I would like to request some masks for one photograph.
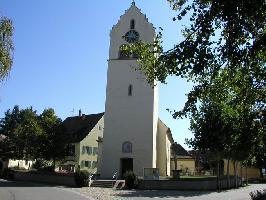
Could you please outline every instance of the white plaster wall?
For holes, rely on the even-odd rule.
[[[157,106],[158,103],[156,95],[158,95],[157,88],[153,89],[146,81],[144,76],[134,69],[137,65],[136,60],[118,60],[119,47],[127,42],[122,38],[126,32],[130,30],[130,23],[131,19],[135,19],[135,29],[139,32],[141,40],[148,42],[153,42],[155,33],[152,24],[148,23],[144,15],[140,13],[139,9],[134,6],[132,6],[114,27],[111,32],[110,55],[110,59],[108,63],[108,72],[106,96],[105,115],[105,125],[103,143],[102,177],[109,178],[117,171],[120,173],[120,158],[133,158],[133,171],[139,176],[143,176],[143,168],[148,167],[156,167],[156,135],[158,111]],[[133,145],[133,152],[128,154],[122,153],[122,144],[126,141],[130,141]],[[133,95],[128,97],[128,87],[131,83],[133,87]]]
[[[25,160],[9,160],[8,165],[9,168],[16,167],[20,166],[19,167],[19,168],[28,169],[30,169],[31,168],[33,163],[32,161],[28,161],[27,165]]]
[[[153,161],[153,167],[155,168],[157,164],[157,139],[158,129],[159,117],[158,105],[159,103],[159,88],[157,86],[157,82],[155,81],[154,85],[156,85],[153,90],[154,90],[154,97],[153,112],[153,131],[154,135],[153,140],[153,156],[155,159]]]
[[[107,95],[105,119],[105,126],[103,142],[103,177],[111,177],[115,171],[120,171],[120,158],[133,158],[134,167],[134,172],[141,176],[142,176],[144,167],[155,167],[154,162],[156,162],[153,142],[156,137],[156,133],[153,132],[153,122],[154,118],[153,113],[154,113],[153,108],[154,97],[153,90],[143,79],[138,79],[139,75],[128,65],[129,61],[115,61],[113,60],[109,66],[108,77]],[[122,154],[122,143],[129,140],[133,145],[133,154]],[[133,84],[133,95],[128,97],[128,88],[129,84]],[[130,61],[131,63],[135,63],[135,61]]]
[[[178,158],[177,161],[177,168],[178,170],[182,170],[183,174],[186,170],[186,168],[188,169],[188,173],[193,174],[194,174],[195,170],[195,160],[192,158]],[[172,170],[175,169],[175,164],[173,159],[171,162],[171,168]],[[172,172],[171,173],[172,175]]]
[[[166,176],[170,176],[171,174],[171,142],[168,136],[166,134]]]
[[[171,140],[168,135],[167,132],[169,128],[160,120],[158,120],[157,139],[157,168],[159,168],[160,172],[160,176],[170,176],[171,166],[170,160],[171,156],[170,148],[171,146]]]
[[[159,168],[160,172],[160,176],[166,176],[166,142],[166,132],[168,128],[159,120],[158,124],[157,135],[157,168]]]

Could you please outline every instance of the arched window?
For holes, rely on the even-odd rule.
[[[132,96],[133,88],[134,87],[130,84],[128,88],[128,96]]]
[[[122,146],[122,152],[125,153],[132,153],[132,143],[128,141],[127,141],[123,143]]]
[[[130,22],[130,29],[135,29],[135,20],[133,18]]]

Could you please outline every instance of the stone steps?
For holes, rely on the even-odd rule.
[[[91,183],[90,187],[99,187],[108,188],[112,188],[116,181],[114,180],[95,180]]]
[[[90,187],[97,187],[108,188],[121,189],[125,187],[125,181],[123,180],[93,180],[91,184],[90,183]]]

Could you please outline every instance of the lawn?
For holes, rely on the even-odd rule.
[[[214,178],[218,178],[215,176],[180,176],[181,179],[205,179]]]

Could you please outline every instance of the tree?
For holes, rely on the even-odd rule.
[[[12,39],[14,29],[11,20],[5,17],[1,16],[0,17],[0,82],[6,77],[7,77],[11,69],[11,68],[13,61],[13,55],[14,47]]]
[[[6,158],[19,158],[20,156],[20,154],[16,151],[14,150],[18,147],[16,146],[15,133],[15,129],[21,121],[21,118],[19,106],[14,106],[14,107],[11,112],[10,109],[5,112],[5,117],[0,120],[0,135],[4,138],[1,145],[5,150],[3,153]]]
[[[14,136],[13,141],[15,145],[14,151],[16,152],[15,155],[17,155],[17,159],[32,160],[37,159],[42,148],[38,145],[39,143],[39,139],[44,133],[44,132],[38,121],[38,116],[36,112],[30,107],[31,108],[27,108],[20,111],[21,120],[19,124],[15,127],[14,132]]]
[[[5,117],[0,120],[0,135],[4,136],[5,139],[0,143],[5,151],[6,158],[32,160],[39,159],[43,159],[48,161],[53,160],[55,165],[55,160],[63,158],[65,154],[66,139],[63,134],[64,133],[61,124],[61,119],[56,116],[53,109],[45,109],[41,115],[39,116],[36,111],[33,110],[32,107],[20,110],[18,106],[14,106],[12,113],[9,109],[5,114]]]
[[[255,152],[254,147],[263,139],[262,128],[266,124],[262,119],[265,112],[266,86],[265,62],[266,58],[266,4],[264,0],[249,1],[243,0],[227,0],[223,1],[217,0],[168,0],[173,9],[179,13],[172,20],[182,20],[185,16],[189,17],[191,23],[183,31],[184,40],[167,51],[163,51],[161,28],[153,44],[146,44],[140,41],[123,48],[131,53],[138,55],[138,62],[142,71],[146,76],[149,83],[153,84],[155,79],[165,83],[168,76],[173,75],[185,78],[194,83],[194,87],[188,94],[188,99],[181,111],[173,111],[173,118],[190,117],[196,140],[191,140],[192,144],[198,148],[207,144],[204,148],[211,149],[218,152],[226,150],[226,156],[241,161],[249,158]],[[225,136],[227,144],[225,150],[217,139]],[[210,141],[216,142],[211,145]]]
[[[56,116],[54,110],[50,108],[49,109],[45,109],[39,118],[40,118],[40,122],[43,129],[45,133],[41,139],[40,143],[42,147],[40,157],[44,158],[46,160],[53,160],[53,165],[55,168],[55,160],[64,158],[66,151],[65,152],[66,144],[66,139],[63,131],[61,119]]]
[[[178,145],[175,141],[175,143],[171,144],[171,151],[173,155],[175,167],[175,170],[177,170],[177,157],[178,149]]]

